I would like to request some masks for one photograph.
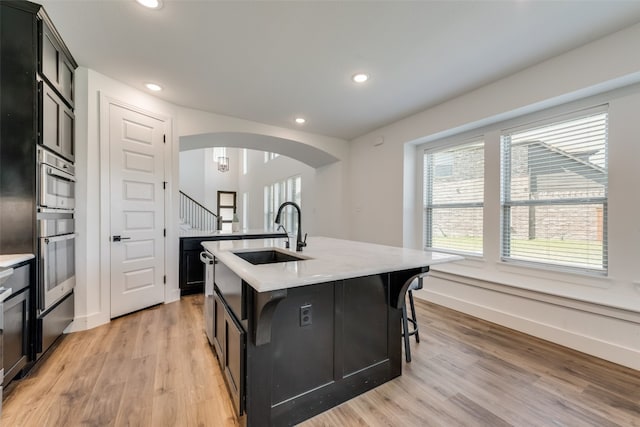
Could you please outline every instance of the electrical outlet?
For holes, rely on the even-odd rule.
[[[310,304],[306,304],[300,307],[300,325],[301,327],[306,326],[308,326],[312,324],[312,305]]]

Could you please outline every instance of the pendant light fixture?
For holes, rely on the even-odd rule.
[[[226,153],[226,149],[227,148],[223,147],[220,152],[220,156],[217,157],[218,169],[219,172],[228,172],[229,170],[229,158]]]

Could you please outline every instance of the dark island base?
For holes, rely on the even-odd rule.
[[[246,426],[280,426],[296,424],[399,376],[402,371],[401,336],[401,306],[409,279],[418,274],[426,272],[423,268],[300,287],[269,293],[258,293],[246,286],[248,320],[242,323],[247,327],[246,362],[241,362],[241,371],[246,372],[244,384],[239,384],[246,392],[241,393],[240,402],[244,402],[244,414],[239,420]],[[310,310],[310,318],[304,319],[303,310]]]

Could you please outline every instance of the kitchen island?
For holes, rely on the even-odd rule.
[[[207,242],[201,243],[211,260],[207,273],[205,294],[205,322],[211,322],[212,333],[208,335],[220,362],[230,394],[241,423],[249,426],[290,425],[300,422],[401,375],[402,369],[401,328],[401,310],[407,288],[412,281],[425,275],[431,265],[459,260],[459,256],[320,237],[311,237],[303,253],[285,250],[281,239],[265,239]]]

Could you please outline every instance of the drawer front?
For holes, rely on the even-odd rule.
[[[30,268],[31,263],[18,267],[14,267],[14,272],[6,281],[2,286],[5,288],[11,288],[12,292],[11,294],[13,295],[17,293],[21,290],[29,287],[30,279]]]
[[[74,295],[73,292],[54,308],[44,316],[37,320],[37,328],[36,353],[43,353],[61,336],[64,330],[74,319]]]
[[[214,282],[220,293],[231,310],[239,320],[245,320],[246,318],[244,299],[245,293],[245,288],[240,277],[233,272],[225,265],[216,259],[215,263]]]

